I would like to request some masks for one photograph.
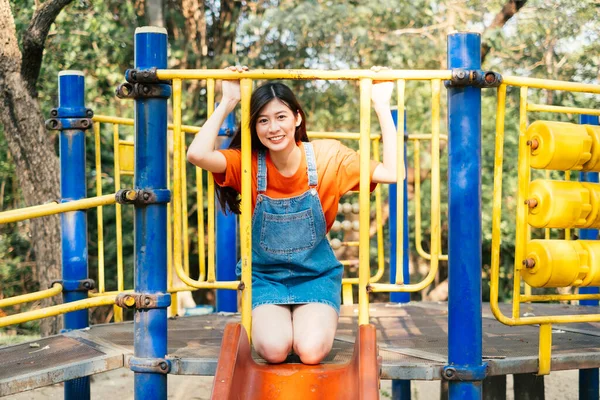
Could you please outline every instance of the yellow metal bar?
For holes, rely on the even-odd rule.
[[[359,201],[360,208],[359,215],[359,240],[360,244],[359,249],[359,281],[358,300],[359,304],[358,321],[359,325],[369,324],[369,296],[367,291],[370,275],[369,229],[370,209],[370,142],[371,91],[372,85],[372,79],[360,79],[360,129],[361,137],[359,141],[360,157],[360,168]]]
[[[100,115],[96,115],[93,117],[93,121],[98,122],[115,124],[129,126],[134,126],[134,119],[128,118],[117,117]],[[201,128],[196,126],[185,125],[181,125],[181,131],[186,133],[195,134],[199,132]],[[168,124],[168,130],[173,130],[173,124]],[[128,141],[122,141],[122,143],[128,143]]]
[[[431,260],[431,255],[424,250],[422,246],[422,225],[421,202],[420,154],[420,141],[415,139],[414,144],[413,159],[414,157],[414,179],[415,223],[415,247],[419,255],[425,259]],[[439,254],[439,260],[448,260],[448,255],[441,254],[441,248]],[[434,217],[433,212],[430,217]],[[441,219],[440,224],[441,226]]]
[[[565,240],[571,240],[571,229],[565,229]],[[565,181],[570,181],[571,179],[571,171],[567,171],[569,170],[565,171]]]
[[[440,97],[441,81],[436,79],[431,81],[432,91],[432,173],[431,196],[431,205],[432,215],[440,214],[440,203],[439,152],[440,134],[439,136],[440,116]],[[421,282],[414,284],[402,285],[373,283],[369,285],[369,291],[376,292],[413,292],[421,290],[431,284],[436,276],[439,264],[439,252],[432,252],[432,256],[430,268],[428,274]],[[439,218],[432,218],[431,223],[431,237],[432,249],[440,249],[440,222]],[[402,110],[399,108],[399,117]]]
[[[207,244],[208,250],[207,265],[208,269],[207,274],[207,282],[214,282],[216,277],[215,268],[215,244],[216,240],[215,235],[215,196],[214,179],[212,173],[208,172],[207,175],[207,199],[208,211],[207,218],[208,222],[207,233]],[[211,79],[207,81],[207,105],[208,117],[214,112],[215,96],[214,80]]]
[[[432,138],[432,134],[408,134],[407,137],[408,140],[416,141],[425,140],[431,140]],[[439,137],[441,141],[447,142],[449,137],[445,134],[440,134]]]
[[[371,277],[370,282],[377,282],[383,275],[385,267],[384,252],[383,225],[383,211],[381,189],[381,185],[377,185],[375,192],[376,215],[377,253],[377,258],[378,266],[377,271],[374,277]],[[378,140],[373,140],[373,159],[376,161],[380,161],[380,150],[379,148],[380,144]]]
[[[90,298],[62,304],[40,309],[17,314],[0,318],[0,327],[19,324],[25,322],[36,320],[49,317],[98,306],[111,305],[115,303],[115,296],[104,296],[102,297]]]
[[[530,178],[529,153],[529,147],[526,143],[527,117],[526,110],[528,91],[528,87],[521,87],[520,94],[519,142],[518,159],[518,182],[517,205],[515,252],[513,283],[513,299],[512,312],[513,318],[518,318],[520,313],[521,279],[520,272],[524,258],[529,232],[529,228],[527,222],[527,211],[525,203],[526,196],[528,195]]]
[[[527,107],[527,111],[548,112],[570,114],[584,114],[600,116],[600,110],[597,109],[593,109],[574,107],[556,106],[532,103],[528,103]]]
[[[113,204],[116,203],[115,193],[101,196],[77,200],[59,204],[55,202],[43,205],[35,206],[7,211],[0,213],[0,224],[4,224],[51,215],[63,213],[71,211],[76,211],[93,208],[100,206]]]
[[[241,72],[235,71],[235,72],[222,69],[201,69],[175,70],[162,69],[157,71],[157,77],[162,80],[179,79],[240,79],[240,77],[251,80],[256,79],[265,79],[322,80],[363,80],[361,79],[394,80],[402,79],[409,80],[427,80],[434,79],[447,80],[451,79],[451,71],[447,70],[381,70],[376,72],[371,70],[295,70],[291,69],[285,70],[261,70],[259,69]]]
[[[350,132],[335,132],[313,131],[308,131],[307,134],[310,139],[339,139],[360,140],[360,133]],[[381,137],[381,135],[372,133],[369,138],[372,140],[379,140]]]
[[[404,285],[404,270],[403,266],[404,254],[404,248],[403,244],[404,238],[404,226],[403,222],[404,208],[404,185],[402,180],[398,179],[397,185],[396,210],[397,219],[396,230],[396,273],[394,283],[400,285]],[[396,149],[397,175],[398,178],[405,175],[404,170],[404,143],[405,121],[405,80],[397,80],[397,145]],[[362,210],[363,204],[360,205]]]
[[[343,304],[346,305],[352,305],[353,303],[353,299],[352,284],[349,284],[343,283],[342,288],[342,292]]]
[[[540,324],[539,349],[539,362],[538,375],[546,375],[550,373],[551,369],[551,359],[552,337],[552,329],[551,324]]]
[[[22,304],[43,299],[55,296],[62,293],[63,287],[60,283],[54,283],[52,287],[48,289],[36,292],[12,297],[3,299],[0,299],[0,309],[18,304]]]
[[[250,337],[251,331],[251,319],[252,297],[251,289],[252,281],[252,235],[251,231],[252,203],[251,195],[252,191],[251,150],[251,138],[249,122],[250,116],[250,99],[252,92],[252,80],[248,79],[240,79],[241,93],[241,156],[242,162],[241,191],[242,195],[241,200],[240,233],[242,278],[242,284],[244,287],[242,294],[242,304],[241,317],[242,323],[247,333]]]
[[[182,224],[183,240],[182,244],[183,248],[183,264],[185,273],[189,276],[189,243],[188,220],[187,184],[187,175],[186,152],[186,148],[185,135],[180,135],[180,137],[174,139],[181,141],[181,169],[180,167],[181,175],[181,188]]]
[[[204,281],[206,278],[206,264],[205,233],[204,210],[203,177],[203,170],[197,167],[195,168],[196,176],[196,186],[197,194],[196,198],[198,210],[197,213],[197,222],[198,230],[197,228],[198,240],[199,274],[199,281]]]
[[[119,292],[124,290],[123,267],[123,252],[122,229],[122,208],[120,204],[116,204],[115,209],[116,227],[116,244],[117,266],[117,289]],[[119,129],[119,124],[114,124],[113,127],[114,176],[115,188],[115,192],[118,192],[121,188],[120,146]],[[113,308],[114,322],[120,322],[123,320],[123,311],[121,307],[115,306]]]
[[[135,291],[133,290],[125,290],[121,292],[117,291],[109,291],[102,293],[92,292],[88,292],[88,297],[90,298],[94,298],[107,296],[111,295],[116,296],[121,293],[132,293]]]
[[[170,293],[174,289],[173,278],[173,252],[172,245],[173,247],[172,229],[172,201],[167,204],[167,279],[167,289]],[[177,292],[173,292],[171,298],[171,304],[169,307],[171,317],[178,315],[178,296]],[[171,190],[171,171],[170,160],[167,160],[166,170],[167,168],[167,189]],[[170,149],[173,143],[173,138],[172,134],[167,136],[168,144],[167,148]]]
[[[235,290],[239,290],[240,286],[240,281],[219,281],[217,282],[199,282],[194,286],[185,286],[173,288],[170,292],[193,291],[197,289],[220,289]]]
[[[103,222],[103,210],[101,206],[97,208],[97,224],[98,258],[98,291],[101,293],[105,291],[105,281],[104,258]],[[101,147],[100,126],[100,122],[95,122],[93,126],[95,142],[95,157],[96,179],[96,196],[102,196],[101,160]]]
[[[508,76],[503,76],[503,83],[507,85],[554,90],[561,90],[575,92],[583,92],[600,94],[600,85],[569,82],[554,80],[531,78]]]
[[[521,295],[521,302],[535,302],[558,301],[584,300],[595,300],[600,299],[600,294],[550,294],[546,295]]]

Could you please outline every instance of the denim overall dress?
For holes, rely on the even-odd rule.
[[[266,304],[292,304],[321,303],[331,306],[339,314],[341,300],[340,296],[343,267],[336,258],[326,236],[326,221],[317,190],[318,178],[314,151],[311,143],[303,142],[307,161],[308,185],[307,191],[300,195],[289,198],[270,198],[264,194],[267,188],[266,151],[258,151],[257,193],[256,204],[252,220],[252,308]],[[238,263],[238,276],[242,263]]]

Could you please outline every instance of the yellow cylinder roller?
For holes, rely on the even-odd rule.
[[[530,125],[527,131],[528,144],[531,148],[531,167],[538,169],[565,170],[582,170],[584,164],[591,159],[591,154],[592,140],[585,126],[569,123],[549,121],[536,121]]]
[[[594,257],[600,256],[600,246],[591,245],[585,248],[581,245],[581,241],[549,240],[531,240],[527,246],[527,256],[523,263],[521,274],[526,283],[533,287],[554,287],[581,286],[584,281],[593,281],[594,279],[586,279],[590,271],[590,258],[589,254],[590,248],[594,253]]]
[[[591,151],[591,156],[590,160],[586,162],[583,166],[583,171],[591,171],[600,172],[600,126],[588,125],[583,125],[586,129],[588,134],[592,140]]]
[[[534,180],[529,187],[529,196],[527,203],[529,207],[528,218],[528,223],[532,226],[538,228],[560,228],[564,229],[584,226],[587,222],[587,218],[592,208],[590,201],[590,191],[581,182],[542,180]]]

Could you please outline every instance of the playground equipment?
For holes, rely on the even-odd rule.
[[[155,28],[141,28],[136,33],[136,69],[126,73],[127,82],[118,91],[124,96],[136,99],[134,189],[118,189],[112,194],[79,200],[76,195],[62,193],[68,202],[0,213],[0,224],[65,211],[64,220],[84,214],[83,209],[125,203],[135,207],[136,271],[134,291],[107,291],[102,283],[96,295],[87,292],[84,277],[66,275],[48,291],[0,301],[0,307],[62,292],[67,300],[73,291],[83,299],[41,310],[0,318],[0,326],[84,309],[98,305],[113,305],[135,309],[134,323],[110,324],[40,340],[42,346],[57,347],[68,362],[60,363],[60,377],[47,368],[24,375],[0,367],[0,389],[3,394],[64,380],[83,379],[66,384],[66,398],[89,398],[88,374],[128,365],[135,373],[136,398],[166,398],[166,374],[217,374],[213,398],[237,394],[268,399],[269,387],[306,398],[317,398],[343,387],[358,398],[376,397],[379,376],[384,379],[446,379],[449,383],[451,399],[480,399],[483,378],[517,372],[549,372],[550,323],[597,321],[596,316],[521,317],[519,305],[522,301],[565,299],[599,299],[600,295],[522,295],[515,289],[512,320],[502,316],[498,300],[498,251],[495,247],[492,275],[492,311],[501,322],[515,325],[542,324],[539,356],[528,351],[533,345],[513,337],[529,337],[534,329],[526,326],[506,329],[481,308],[481,120],[480,89],[500,83],[496,74],[480,72],[479,37],[474,34],[453,34],[448,41],[449,71],[253,71],[240,73],[220,70],[166,70],[166,32]],[[215,267],[214,198],[208,178],[208,259],[205,273],[193,280],[186,269],[185,206],[184,131],[181,121],[181,90],[185,79],[206,79],[209,115],[213,110],[215,79],[242,79],[242,116],[243,192],[248,193],[251,179],[248,113],[253,79],[338,79],[359,81],[361,122],[358,136],[361,159],[361,177],[359,197],[359,276],[345,281],[345,293],[349,284],[358,284],[358,316],[352,306],[343,306],[334,350],[323,366],[311,367],[286,364],[274,368],[252,359],[245,332],[250,332],[251,274],[250,198],[243,196],[240,226],[242,266],[242,281],[217,279]],[[430,271],[422,282],[412,283],[398,264],[389,284],[375,282],[369,266],[369,164],[372,136],[370,132],[370,87],[373,80],[395,80],[398,88],[398,159],[404,159],[404,90],[407,79],[425,81],[431,88],[432,213]],[[408,292],[420,290],[433,281],[441,255],[439,186],[440,104],[442,79],[448,84],[449,226],[450,297],[448,307],[434,304],[387,305],[369,304],[368,292]],[[213,315],[166,320],[172,292],[197,288],[229,289],[242,291],[241,326],[236,315]],[[588,348],[599,344],[590,339],[581,345],[568,330],[556,343],[552,368],[558,369],[599,367],[600,358]],[[497,141],[502,141],[506,84],[600,92],[597,86],[505,77],[499,91]],[[60,139],[81,136],[83,125],[70,125],[70,119],[91,119],[83,104],[83,96],[77,94],[78,104],[66,106],[62,97],[53,128],[63,128]],[[520,273],[527,246],[526,209],[528,175],[521,175],[515,280],[520,288]],[[166,152],[168,127],[165,108],[173,91],[173,190],[170,198]],[[405,259],[406,230],[399,223],[394,242],[396,263]],[[129,170],[130,158],[123,156],[132,147],[116,138],[118,173]],[[25,355],[38,361],[25,345],[0,350],[5,360]],[[169,252],[169,199],[173,206],[173,263],[171,268]],[[405,190],[396,190],[396,217],[405,215]],[[61,74],[61,91],[74,79],[82,90],[80,74]],[[86,355],[75,362],[68,358],[73,346]],[[174,286],[169,268],[174,270],[185,286]],[[488,347],[483,354],[482,318],[487,332],[497,333],[484,337]],[[553,312],[552,306],[530,308],[540,314]],[[76,229],[62,231],[71,236],[86,231],[79,224]],[[94,123],[131,123],[95,117]],[[500,207],[494,208],[494,223],[500,222]],[[320,382],[313,393],[305,382]],[[528,164],[520,162],[520,172],[528,174]],[[496,188],[494,200],[499,205],[502,193]],[[522,135],[525,142],[526,122],[522,117]],[[494,238],[498,246],[498,227],[495,223]],[[375,331],[384,332],[378,339],[376,352]],[[529,147],[520,148],[525,161]],[[500,145],[495,158],[503,159]],[[222,333],[226,337],[219,351]]]

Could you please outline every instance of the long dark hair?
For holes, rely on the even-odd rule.
[[[292,91],[288,86],[278,82],[269,82],[258,87],[253,93],[251,97],[250,112],[251,147],[253,152],[266,148],[259,139],[257,135],[256,128],[257,121],[261,111],[272,99],[277,99],[287,106],[297,117],[298,113],[302,119],[300,125],[296,127],[295,134],[295,141],[308,142],[305,120],[305,114]],[[230,187],[221,187],[216,184],[215,189],[220,206],[226,214],[229,210],[236,214],[240,214],[240,204],[239,193],[234,189]],[[230,142],[229,149],[241,149],[241,124]]]

